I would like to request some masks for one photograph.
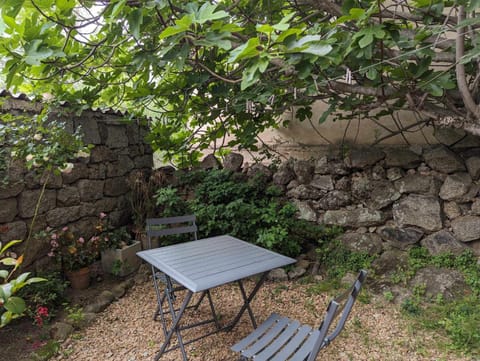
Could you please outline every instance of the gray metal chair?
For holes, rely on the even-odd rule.
[[[362,270],[349,290],[331,301],[328,306],[323,320],[318,329],[314,329],[295,320],[274,313],[263,323],[250,334],[230,349],[241,354],[240,360],[271,361],[314,361],[321,349],[327,347],[341,332],[350,313],[367,274],[366,270]],[[329,329],[336,322],[334,329],[329,334]]]
[[[146,231],[148,243],[148,247],[152,248],[154,237],[162,237],[185,234],[190,234],[190,240],[194,241],[197,240],[197,232],[198,228],[196,224],[196,215],[186,215],[184,216],[157,218],[150,218],[146,220]],[[152,271],[157,300],[157,307],[154,316],[155,321],[159,315],[166,333],[165,322],[165,315],[169,313],[163,310],[163,305],[166,299],[169,301],[170,313],[178,311],[173,309],[172,300],[176,299],[175,293],[185,288],[152,266]],[[198,302],[190,307],[197,309],[207,295],[209,302],[213,318],[207,322],[215,322],[218,329],[219,326],[212,299],[209,290],[202,293]],[[163,289],[160,289],[160,284],[164,285]]]

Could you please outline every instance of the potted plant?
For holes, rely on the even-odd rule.
[[[141,264],[141,260],[137,257],[136,253],[141,251],[141,242],[136,240],[124,226],[110,231],[107,231],[102,234],[102,241],[101,262],[103,271],[119,276],[125,276],[137,270]]]
[[[95,235],[88,240],[83,237],[76,237],[68,227],[64,227],[59,231],[49,230],[50,234],[50,241],[51,249],[48,255],[56,260],[60,264],[73,289],[84,289],[88,287],[90,283],[90,271],[89,266],[99,257],[100,243],[100,238]]]

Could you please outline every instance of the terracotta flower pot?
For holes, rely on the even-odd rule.
[[[88,288],[90,284],[90,271],[89,267],[84,267],[80,269],[73,271],[67,271],[66,274],[67,277],[70,282],[70,284],[73,289],[77,289],[79,290]]]

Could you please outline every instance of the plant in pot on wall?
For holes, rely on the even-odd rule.
[[[68,227],[64,227],[59,231],[54,231],[50,230],[50,241],[51,249],[48,255],[56,260],[60,265],[71,285],[75,289],[86,289],[90,284],[90,271],[89,266],[98,259],[100,247],[100,238],[95,235],[87,240],[83,237],[76,237]]]
[[[141,250],[141,242],[136,240],[134,236],[124,227],[108,230],[108,226],[105,226],[106,220],[106,216],[103,212],[101,215],[101,224],[104,231],[101,235],[101,261],[103,271],[122,277],[127,275],[137,270],[140,265],[141,261],[137,256],[136,253]]]

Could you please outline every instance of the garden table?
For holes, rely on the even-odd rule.
[[[166,296],[172,321],[168,328],[162,316],[163,330],[167,329],[164,342],[155,357],[156,361],[166,352],[180,348],[183,356],[183,360],[188,360],[184,345],[198,340],[220,330],[231,330],[237,323],[243,314],[247,310],[254,329],[257,325],[250,304],[270,270],[296,262],[296,260],[238,239],[229,235],[223,235],[164,247],[141,251],[136,254],[150,264],[156,269],[164,273],[167,279],[167,289]],[[190,302],[194,293],[205,291],[232,282],[238,283],[243,302],[236,316],[226,326],[220,327],[217,323],[217,330],[188,341],[184,342],[181,335],[182,330],[204,324],[204,320],[192,325],[180,326],[180,322],[184,313]],[[176,310],[173,305],[175,295],[171,292],[173,280],[184,286],[187,292],[180,308]],[[241,280],[258,274],[262,274],[248,296]],[[174,334],[175,334],[179,345],[168,348]],[[214,317],[216,312],[212,309]],[[158,306],[162,309],[162,305]]]

